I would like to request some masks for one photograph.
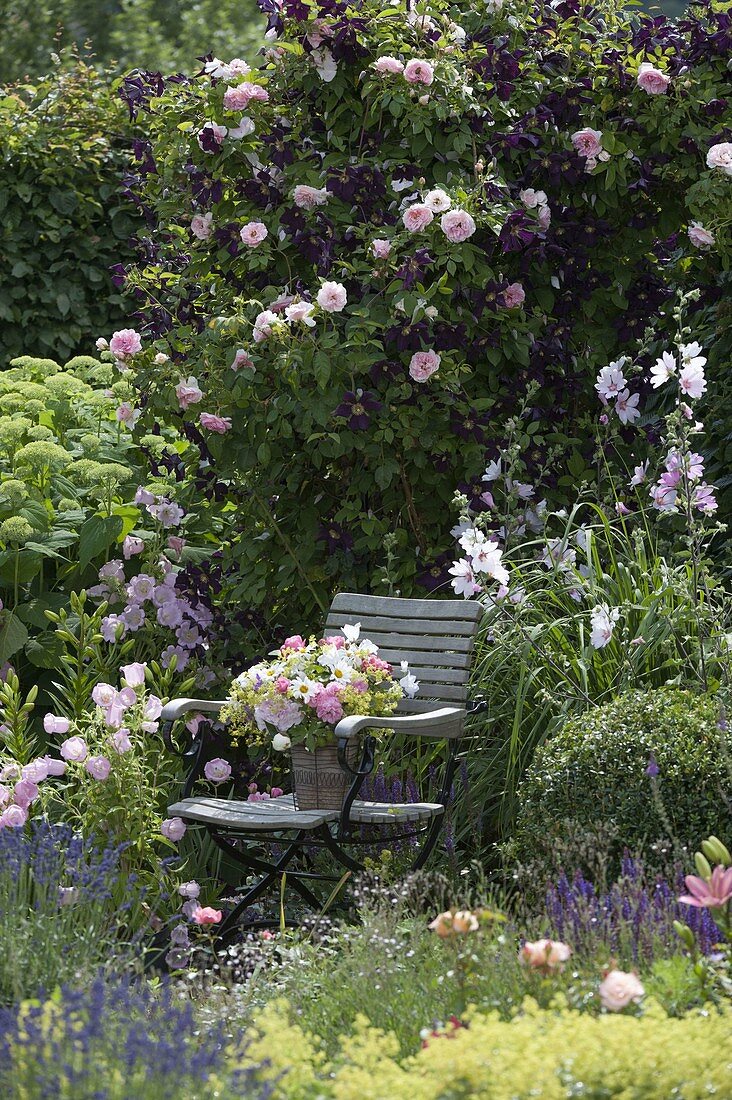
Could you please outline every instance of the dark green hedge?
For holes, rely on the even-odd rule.
[[[89,349],[89,341],[95,334],[108,333],[129,315],[130,304],[113,286],[109,268],[130,258],[129,240],[140,227],[133,205],[121,196],[121,181],[131,134],[125,112],[105,76],[79,62],[55,72],[40,83],[7,89],[0,101],[0,321],[4,362],[21,354],[64,358]]]

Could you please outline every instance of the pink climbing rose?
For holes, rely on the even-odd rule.
[[[114,354],[117,359],[125,360],[131,357],[142,350],[142,343],[140,335],[133,329],[123,329],[114,332],[109,344],[110,351]]]
[[[409,369],[409,374],[414,381],[423,382],[427,381],[439,368],[441,361],[440,355],[433,350],[416,352],[410,360]]]

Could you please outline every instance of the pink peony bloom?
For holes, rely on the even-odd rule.
[[[408,83],[415,84],[432,85],[434,78],[434,70],[432,66],[428,61],[419,59],[413,59],[405,65],[403,74],[405,79]]]
[[[186,379],[181,379],[174,389],[179,403],[179,407],[183,410],[187,410],[189,406],[200,402],[204,395],[199,386],[197,380],[194,376],[190,376]]]
[[[60,748],[60,755],[67,761],[75,763],[80,763],[84,761],[88,754],[88,748],[86,742],[82,736],[75,735],[63,742]]]
[[[0,828],[8,827],[17,828],[24,826],[28,819],[28,813],[27,808],[15,804],[8,807],[0,815]]]
[[[461,243],[473,235],[476,230],[476,225],[474,220],[468,212],[458,209],[454,209],[443,214],[440,223],[442,231],[451,243]]]
[[[644,996],[645,990],[637,975],[614,969],[608,972],[599,987],[599,993],[602,1005],[607,1011],[618,1012],[625,1008],[632,1003],[638,1003]]]
[[[223,916],[222,911],[216,910],[211,907],[199,907],[192,913],[192,920],[200,926],[215,924],[221,922]]]
[[[260,343],[264,341],[272,335],[272,324],[278,320],[277,314],[270,310],[264,310],[258,314],[255,319],[253,331],[253,337],[256,343]]]
[[[115,751],[119,754],[124,754],[132,749],[132,743],[130,737],[130,730],[124,727],[115,731],[110,738],[111,743]]]
[[[653,95],[657,95],[666,94],[670,83],[670,78],[664,73],[649,62],[644,62],[640,65],[637,77],[637,86],[648,94]]]
[[[434,351],[421,351],[414,354],[410,360],[409,371],[410,376],[414,381],[421,382],[427,381],[439,368],[441,361],[440,355]]]
[[[412,233],[424,230],[434,219],[433,211],[424,203],[415,203],[405,211],[402,220],[407,230]]]
[[[261,221],[253,221],[245,224],[240,231],[240,236],[244,244],[252,248],[258,246],[268,235],[267,227]]]
[[[227,781],[231,777],[232,771],[230,764],[225,760],[221,758],[214,758],[206,763],[204,767],[204,776],[210,781],[217,784]]]
[[[324,690],[315,697],[315,709],[319,719],[322,721],[335,724],[343,717],[344,711],[343,707],[335,693],[327,690]]]
[[[711,248],[715,242],[715,237],[713,233],[705,228],[698,222],[693,222],[688,229],[688,237],[693,246],[701,250],[705,250]]]
[[[45,732],[52,734],[64,734],[68,732],[70,727],[70,721],[66,718],[48,713],[44,717],[43,723]]]
[[[293,197],[296,206],[309,210],[327,203],[329,199],[329,192],[324,188],[316,188],[306,185],[298,185],[294,188]]]
[[[161,826],[161,834],[166,838],[174,842],[181,840],[187,830],[187,826],[180,817],[175,817],[163,820]]]
[[[193,216],[190,225],[191,231],[196,238],[200,240],[207,240],[211,235],[213,228],[213,214],[210,212],[203,214],[198,213]]]
[[[120,671],[124,682],[129,688],[136,688],[144,685],[145,681],[146,663],[142,662],[135,662],[121,667]]]
[[[374,239],[371,244],[371,249],[374,255],[378,259],[385,259],[389,257],[392,247],[391,242],[385,239]]]
[[[129,560],[134,556],[140,554],[144,551],[145,547],[144,541],[140,538],[128,534],[123,541],[122,550],[123,556],[125,560]]]
[[[721,864],[714,868],[708,881],[697,876],[689,875],[685,877],[685,884],[690,894],[680,896],[678,900],[684,904],[699,908],[723,908],[732,898],[732,867],[725,869]]]
[[[404,72],[404,63],[398,59],[390,56],[381,56],[372,64],[375,71],[382,75],[402,75]]]
[[[319,306],[326,312],[338,312],[342,311],[347,303],[347,294],[346,289],[342,284],[331,281],[325,281],[322,285],[319,291],[316,299]]]
[[[114,332],[109,344],[109,348],[116,358],[123,361],[133,356],[142,350],[141,336],[133,329],[124,329]]]
[[[579,154],[586,157],[591,158],[597,157],[602,150],[602,146],[601,142],[602,136],[602,132],[589,128],[585,128],[574,133],[571,138],[572,143]]]
[[[525,292],[521,282],[515,282],[506,287],[502,294],[503,301],[505,308],[510,309],[521,307],[525,300]]]
[[[732,142],[724,142],[715,145],[710,148],[707,154],[706,163],[709,168],[721,170],[725,174],[732,176]]]
[[[111,770],[111,765],[109,760],[104,756],[95,756],[89,758],[85,764],[85,768],[92,778],[98,781],[103,781],[107,779]]]
[[[15,804],[25,809],[38,797],[39,790],[36,782],[28,778],[22,778],[16,783],[13,796]]]
[[[232,428],[232,422],[231,418],[221,417],[217,415],[204,412],[200,414],[199,421],[203,428],[219,434],[224,434]]]
[[[522,963],[533,969],[548,973],[562,971],[566,962],[571,955],[571,948],[566,944],[560,941],[554,941],[550,939],[541,939],[533,942],[525,942],[519,953],[519,958]]]

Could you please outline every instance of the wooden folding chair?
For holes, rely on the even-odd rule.
[[[395,598],[343,593],[335,596],[325,623],[325,635],[337,634],[345,624],[361,623],[361,635],[379,646],[379,656],[390,663],[397,673],[403,660],[421,684],[415,699],[402,699],[395,715],[387,717],[352,716],[343,718],[335,727],[340,763],[353,779],[342,810],[297,810],[292,794],[257,802],[189,794],[210,756],[209,733],[202,723],[196,736],[190,735],[182,753],[191,764],[182,799],[169,807],[168,814],[205,829],[218,847],[254,881],[235,891],[238,901],[219,929],[223,938],[236,926],[247,909],[287,874],[287,883],[312,910],[319,911],[324,901],[313,890],[315,880],[337,883],[345,870],[356,871],[365,868],[358,849],[376,843],[363,836],[367,826],[388,825],[397,828],[379,848],[405,840],[419,843],[411,858],[411,869],[422,867],[435,845],[444,822],[455,771],[458,750],[468,712],[483,707],[468,702],[468,687],[475,640],[483,608],[477,601]],[[375,741],[369,730],[389,728],[398,733],[444,743],[442,782],[435,802],[394,803],[358,800],[363,781],[374,769]],[[174,722],[192,712],[217,714],[224,701],[177,699],[165,705],[161,718],[166,743],[174,749],[171,733]],[[296,861],[306,847],[308,856],[318,847],[329,854],[340,873],[333,875],[305,869]],[[359,767],[351,768],[346,755],[349,743],[363,737]],[[275,854],[264,858],[261,850],[272,846]]]

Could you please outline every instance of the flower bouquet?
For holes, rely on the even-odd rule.
[[[338,764],[334,728],[343,717],[353,715],[388,716],[394,712],[403,696],[413,697],[420,685],[403,664],[401,680],[395,680],[390,664],[379,658],[376,644],[360,636],[360,623],[343,627],[343,635],[305,641],[299,634],[288,638],[272,655],[272,661],[258,663],[240,675],[232,684],[230,695],[221,713],[234,743],[245,740],[250,744],[270,743],[276,751],[292,751],[293,785],[298,808],[342,808],[350,777]],[[355,761],[356,744],[350,750]]]

